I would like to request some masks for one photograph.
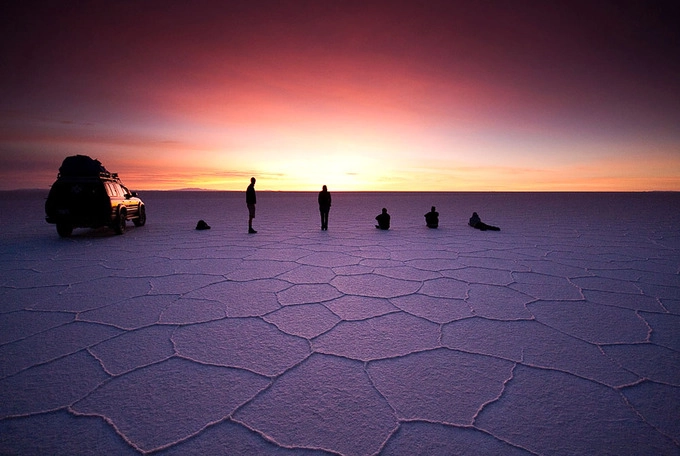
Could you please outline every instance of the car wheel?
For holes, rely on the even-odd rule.
[[[138,227],[144,226],[146,222],[146,219],[145,206],[141,204],[139,206],[138,212],[138,216],[137,218],[133,220],[134,225]]]
[[[117,234],[124,234],[126,227],[127,212],[124,207],[119,207],[118,215],[115,222],[114,229]]]
[[[72,234],[73,228],[70,224],[64,223],[58,223],[56,226],[57,231],[60,237],[68,237]]]

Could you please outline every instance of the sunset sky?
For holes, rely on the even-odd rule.
[[[0,189],[49,188],[64,157],[81,153],[98,159],[111,171],[118,172],[127,186],[138,190],[193,188],[244,190],[253,175],[260,190],[319,190],[324,183],[332,190],[465,191],[617,191],[680,190],[680,2],[538,1],[256,1],[3,1],[0,12]]]

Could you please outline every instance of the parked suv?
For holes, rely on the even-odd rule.
[[[52,186],[45,205],[46,222],[56,224],[57,233],[63,237],[69,237],[75,227],[95,227],[109,226],[119,234],[124,234],[127,220],[132,220],[135,226],[143,226],[146,221],[145,205],[135,192],[131,192],[122,184],[117,174],[108,172],[99,161],[83,155],[78,155],[65,158],[60,168],[56,181]]]

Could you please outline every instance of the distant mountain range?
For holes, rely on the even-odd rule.
[[[216,191],[214,190],[202,188],[179,188],[181,189],[176,189],[170,191]]]

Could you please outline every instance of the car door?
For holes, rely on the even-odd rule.
[[[137,199],[133,198],[131,193],[124,185],[117,184],[118,189],[123,199],[123,203],[127,210],[128,217],[138,216],[137,215],[139,209],[139,205]]]

